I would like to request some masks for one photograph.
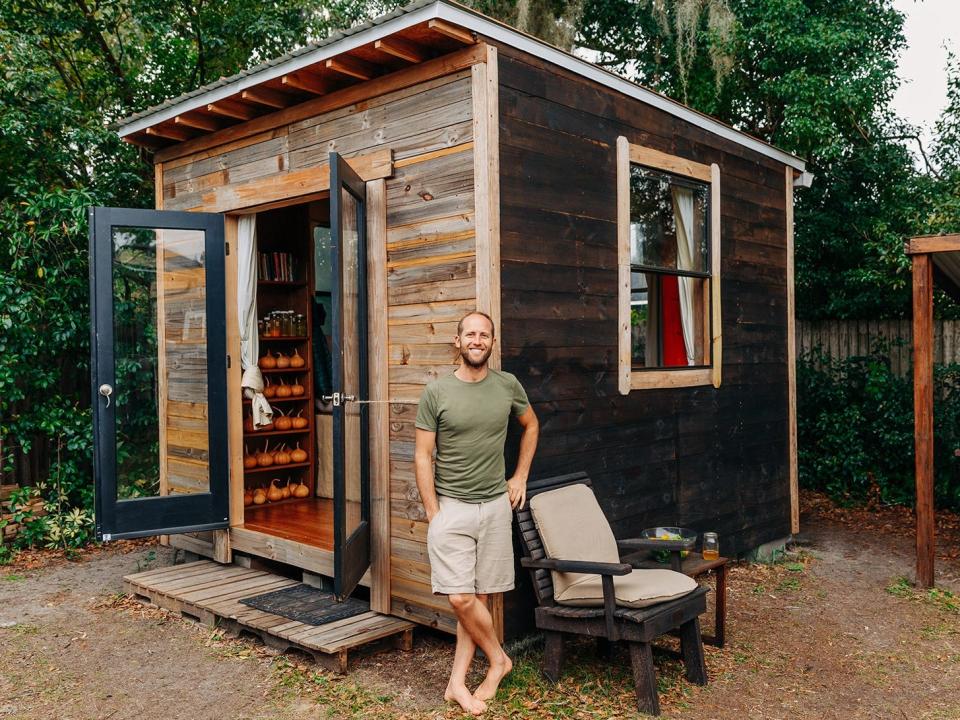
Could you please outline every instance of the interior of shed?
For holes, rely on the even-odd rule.
[[[336,276],[331,245],[330,203],[328,198],[260,213],[256,221],[256,309],[260,368],[264,382],[263,394],[273,412],[272,423],[254,428],[251,398],[243,398],[244,476],[244,528],[333,551],[333,419],[331,403],[323,398],[332,394],[332,354],[334,347],[332,315]],[[359,451],[350,452],[357,443],[358,417],[348,404],[346,418],[347,525],[353,528],[359,519],[359,493],[348,490],[359,485]]]

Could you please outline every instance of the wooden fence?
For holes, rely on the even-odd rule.
[[[877,341],[885,341],[888,345],[892,371],[903,376],[911,371],[912,338],[912,320],[907,319],[874,321],[854,320],[801,321],[797,323],[797,355],[808,353],[818,347],[827,355],[835,359],[843,359],[866,354]],[[935,320],[934,363],[938,365],[960,362],[960,320]]]

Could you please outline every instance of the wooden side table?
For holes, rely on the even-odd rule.
[[[720,557],[714,560],[705,560],[699,552],[689,551],[687,558],[682,558],[680,550],[671,549],[671,569],[681,572],[690,577],[697,578],[713,571],[716,577],[715,626],[715,634],[711,636],[703,635],[703,642],[722,648],[725,644],[726,597],[728,558]],[[663,564],[647,557],[647,552],[641,551],[622,557],[622,561],[629,563],[635,568],[648,569],[663,569]],[[622,547],[636,547],[635,540],[620,543]]]

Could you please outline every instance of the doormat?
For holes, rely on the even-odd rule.
[[[339,604],[332,593],[326,592],[305,584],[295,586],[247,598],[241,599],[241,603],[253,608],[268,612],[293,620],[312,625],[321,625],[355,616],[369,611],[369,604],[365,601],[349,598]]]

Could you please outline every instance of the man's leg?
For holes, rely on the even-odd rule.
[[[460,594],[448,596],[458,620],[458,643],[459,641],[459,629],[463,628],[475,644],[483,650],[487,657],[490,665],[485,679],[474,693],[474,697],[482,702],[493,698],[501,680],[512,668],[512,662],[499,643],[494,628],[492,618],[486,604],[487,595]]]
[[[452,670],[444,696],[447,701],[457,701],[465,711],[474,714],[480,714],[486,710],[486,704],[472,695],[466,686],[466,677],[475,654],[476,644],[464,627],[462,623],[458,622],[456,647]]]

